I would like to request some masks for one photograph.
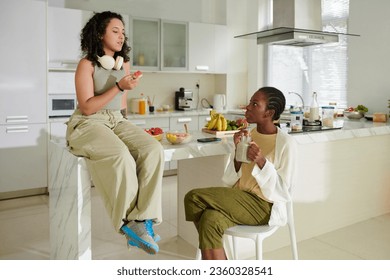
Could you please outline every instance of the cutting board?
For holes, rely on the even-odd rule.
[[[202,131],[203,132],[215,135],[217,137],[231,137],[237,132],[239,132],[239,130],[220,131],[212,130],[205,128],[203,128]]]

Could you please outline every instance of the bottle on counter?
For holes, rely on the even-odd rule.
[[[139,108],[138,113],[142,115],[146,113],[147,102],[146,98],[144,98],[143,94],[141,94],[141,98],[139,100]]]
[[[317,100],[317,93],[315,92],[313,92],[312,102],[310,106],[309,121],[310,122],[316,122],[314,121],[319,120],[319,106]]]

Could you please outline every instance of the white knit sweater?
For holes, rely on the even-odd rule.
[[[252,170],[252,174],[261,188],[262,193],[268,200],[273,202],[273,206],[271,212],[271,216],[269,221],[269,225],[277,225],[281,226],[286,224],[287,220],[286,202],[291,201],[291,189],[293,188],[295,171],[297,149],[295,140],[289,135],[278,128],[275,147],[275,159],[273,164],[267,160],[266,163],[261,170],[256,164]],[[235,153],[232,152],[225,168],[223,180],[227,186],[233,186],[241,176],[241,171],[236,172],[234,166],[234,159]]]

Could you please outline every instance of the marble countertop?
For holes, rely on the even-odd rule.
[[[307,144],[325,142],[329,142],[364,137],[388,135],[390,143],[390,123],[374,123],[364,119],[356,121],[348,120],[341,120],[343,127],[339,129],[324,131],[308,132],[293,134],[289,134],[294,137],[298,144]],[[199,131],[190,131],[192,138],[191,143],[174,145],[168,142],[164,136],[161,142],[165,151],[166,161],[192,158],[205,156],[220,155],[229,153],[233,147],[232,137],[223,137],[220,142],[204,143],[197,142],[197,138],[212,137],[215,135]]]
[[[358,138],[362,137],[375,136],[386,135],[390,136],[390,122],[382,123],[369,121],[365,119],[355,120],[351,120],[344,118],[338,118],[335,123],[335,126],[342,128],[338,129],[323,131],[315,131],[299,133],[293,133],[291,134],[296,140],[299,144],[304,144],[322,142],[327,142],[348,139]],[[288,130],[287,128],[284,129]]]
[[[388,136],[390,145],[390,123],[374,123],[370,121],[362,120],[356,121],[344,120],[343,124],[343,128],[334,130],[314,132],[291,134],[297,142],[297,143],[302,145],[315,143],[326,142],[374,136]],[[209,156],[222,155],[228,154],[233,150],[234,146],[231,136],[221,138],[221,141],[217,142],[201,143],[197,142],[197,138],[214,137],[215,135],[199,131],[190,131],[192,138],[190,142],[186,144],[180,144],[174,145],[169,143],[164,136],[160,143],[161,143],[164,149],[165,161],[186,159]],[[65,141],[53,141],[60,145],[65,146]]]
[[[204,143],[197,142],[197,139],[201,138],[214,137],[215,135],[210,134],[199,131],[190,131],[192,138],[190,142],[186,144],[172,144],[168,142],[164,136],[161,142],[164,148],[165,161],[178,160],[183,159],[187,159],[199,157],[211,156],[229,154],[232,150],[234,148],[233,139],[232,137],[225,137],[221,138],[221,141]]]

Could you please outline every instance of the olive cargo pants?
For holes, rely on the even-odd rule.
[[[194,189],[187,193],[184,200],[186,220],[194,222],[199,234],[199,249],[216,249],[223,248],[222,238],[225,230],[230,227],[240,224],[251,225],[263,225],[268,223],[272,207],[272,203],[266,201],[252,193],[229,187],[210,187],[206,188]]]

